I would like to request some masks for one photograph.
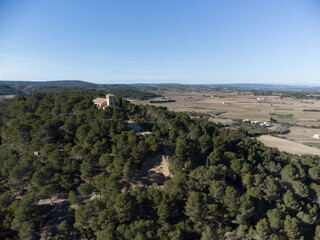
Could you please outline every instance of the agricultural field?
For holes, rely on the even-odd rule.
[[[0,95],[0,102],[1,102],[12,99],[15,95]]]
[[[161,88],[152,90],[163,97],[151,99],[157,101],[164,101],[161,103],[152,103],[148,100],[142,101],[135,101],[134,104],[149,104],[159,106],[165,106],[170,110],[180,112],[197,113],[205,114],[209,120],[217,123],[221,123],[228,126],[232,126],[235,122],[239,122],[245,119],[252,121],[273,121],[274,125],[273,129],[282,126],[288,127],[291,131],[286,134],[281,134],[280,137],[303,144],[316,147],[320,144],[320,140],[314,139],[312,135],[320,133],[320,101],[315,99],[296,99],[287,97],[283,98],[280,93],[272,93],[269,95],[255,95],[252,91],[220,89],[184,88],[170,88],[162,89]],[[169,100],[173,100],[173,102],[164,102]]]
[[[304,144],[312,147],[319,148],[320,148],[320,142],[304,142]]]
[[[300,127],[292,126],[294,127],[290,127],[290,132],[287,134],[279,135],[279,136],[287,138],[287,139],[295,141],[301,143],[307,142],[311,142],[320,143],[320,140],[318,139],[313,138],[313,135],[318,133],[319,132],[319,128],[314,128]]]
[[[259,140],[267,146],[272,147],[278,148],[281,151],[283,151],[291,153],[300,155],[303,154],[307,154],[320,155],[320,150],[316,149],[312,147],[308,146],[292,141],[285,139],[280,138],[267,135],[263,135],[256,138]]]

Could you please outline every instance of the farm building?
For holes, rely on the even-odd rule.
[[[317,139],[320,139],[320,134],[314,134],[314,136],[313,137]]]
[[[273,124],[267,121],[262,122],[260,121],[251,121],[251,124],[255,125],[259,125],[265,127],[269,127],[273,126]],[[247,120],[246,118],[245,120]]]
[[[261,124],[261,121],[251,121],[251,124]]]
[[[98,107],[99,110],[101,108],[104,109],[107,107],[113,107],[111,108],[115,107],[114,95],[109,93],[109,94],[106,95],[106,98],[97,98],[92,101],[94,104],[94,105]]]
[[[261,124],[260,122],[260,126],[269,127],[273,126],[273,124],[269,122],[262,122]]]

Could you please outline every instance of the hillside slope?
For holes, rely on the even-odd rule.
[[[200,119],[191,119],[187,114],[171,112],[162,107],[134,105],[121,98],[116,99],[118,108],[102,110],[95,108],[90,101],[101,94],[95,91],[80,91],[57,93],[34,93],[27,96],[20,95],[0,106],[1,143],[0,148],[0,239],[38,239],[42,237],[48,239],[208,239],[315,239],[320,237],[319,217],[320,179],[320,160],[319,156],[287,154],[267,147],[249,136],[242,130],[226,130],[222,126]],[[151,172],[162,171],[156,164],[147,164],[151,160],[163,155],[169,157],[165,167],[166,178],[156,184],[145,184],[141,187],[135,184],[144,172],[147,178]],[[139,134],[128,126],[128,120],[134,121],[151,134]],[[46,204],[38,204],[45,199]]]

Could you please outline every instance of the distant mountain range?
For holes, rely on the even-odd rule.
[[[228,89],[251,90],[263,91],[296,92],[320,92],[320,86],[298,85],[285,85],[263,84],[244,84],[246,83],[238,84],[180,84],[174,83],[152,84],[143,83],[131,84],[98,84],[77,80],[46,81],[0,81],[0,95],[21,94],[28,94],[34,92],[55,92],[69,90],[100,90],[116,88],[129,88],[133,87],[140,88],[146,87],[169,88],[209,88]]]

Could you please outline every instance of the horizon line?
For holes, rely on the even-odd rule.
[[[157,82],[153,83],[147,82],[137,82],[115,83],[100,83],[93,81],[84,80],[78,79],[66,79],[44,80],[11,80],[13,79],[8,80],[0,79],[0,83],[3,82],[30,82],[35,83],[56,82],[64,82],[68,81],[81,82],[94,84],[99,85],[137,85],[141,84],[146,85],[192,85],[196,86],[203,85],[262,85],[271,86],[269,85],[278,86],[320,86],[320,83],[285,83],[281,84],[277,83],[268,83],[250,82],[246,82],[218,83],[192,83],[170,82]]]

